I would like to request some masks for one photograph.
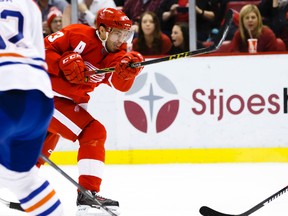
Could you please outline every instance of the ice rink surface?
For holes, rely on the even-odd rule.
[[[121,216],[200,216],[199,209],[201,206],[206,205],[222,212],[232,214],[241,214],[284,187],[288,184],[288,163],[239,163],[220,164],[177,164],[155,165],[107,165],[105,171],[103,182],[100,195],[119,200],[121,209]],[[64,206],[65,212],[65,216],[71,216],[75,215],[76,208],[75,204],[76,196],[76,188],[55,170],[48,165],[40,168],[40,175],[46,176],[55,187]],[[288,216],[288,193],[286,193],[276,199],[272,202],[252,214],[252,216]],[[26,214],[11,210],[0,203],[0,216],[25,216]],[[78,175],[77,167],[73,166],[60,166],[64,171],[76,180]],[[8,191],[4,189],[0,189],[0,197],[6,199],[15,201],[14,196]]]

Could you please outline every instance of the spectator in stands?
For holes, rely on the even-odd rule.
[[[172,43],[172,47],[170,51],[169,50],[169,54],[178,54],[184,52],[186,52],[190,50],[189,37],[189,27],[188,23],[184,22],[178,22],[173,26],[171,36]],[[204,46],[201,42],[197,41],[197,48],[204,48]]]
[[[138,37],[133,39],[133,50],[135,50],[139,52],[143,55],[149,56],[154,55],[162,55],[167,54],[170,50],[172,46],[171,40],[168,36],[161,32],[159,20],[155,13],[150,11],[146,11],[141,15],[139,23],[139,30]]]
[[[230,45],[230,52],[248,52],[248,45],[247,40],[250,38],[258,38],[257,48],[257,52],[277,51],[278,47],[277,46],[277,40],[275,35],[271,29],[267,26],[263,25],[262,21],[262,17],[257,6],[252,4],[247,4],[242,8],[240,12],[239,23],[239,29],[235,32],[234,36]]]
[[[262,17],[263,24],[269,26],[273,31],[273,21],[276,16],[278,16],[278,0],[261,0],[261,2],[257,5]]]
[[[179,22],[173,25],[171,36],[172,42],[172,47],[169,53],[170,54],[176,54],[189,51],[189,27],[187,23],[185,22]]]
[[[139,26],[140,15],[146,11],[151,11],[155,13],[157,13],[157,11],[159,7],[162,0],[125,0],[123,7],[123,12],[133,21],[133,25],[132,28],[136,34],[135,35],[136,37],[138,32]]]
[[[48,14],[53,6],[54,7],[58,8],[63,14],[64,9],[69,5],[67,1],[65,0],[35,0],[35,1],[38,5],[41,11],[42,15],[42,20],[43,32],[44,36],[49,34],[51,33],[49,28],[47,24],[47,18]]]
[[[116,8],[116,4],[115,4],[114,0],[78,0],[78,22],[84,24],[94,27],[95,27],[95,18],[98,11],[99,10],[103,8]],[[65,27],[71,24],[71,5],[65,9],[63,23],[63,27]]]
[[[223,16],[223,14],[221,14],[222,2],[221,0],[196,0],[196,16],[197,36],[197,40],[202,41],[207,41],[213,40],[215,35],[218,33],[218,29],[221,23]]]
[[[286,0],[263,0],[258,4],[258,8],[263,18],[263,24],[267,25],[272,29],[276,36],[277,37],[281,38],[285,43],[287,48],[288,48],[288,24],[287,19],[288,5],[288,1]]]
[[[167,35],[170,36],[172,32],[172,28],[176,22],[187,22],[187,24],[189,19],[188,6],[188,0],[182,0],[184,1],[178,0],[162,0],[162,1],[159,8],[157,12],[157,15],[160,21],[161,31]]]
[[[196,0],[196,18],[197,36],[197,40],[204,42],[208,40],[212,40],[212,36],[213,34],[212,30],[216,29],[216,33],[217,35],[217,30],[221,22],[223,16],[221,13],[222,4],[222,0]],[[188,0],[162,0],[161,4],[157,14],[161,22],[161,30],[165,33],[171,35],[172,26],[177,22],[187,22],[187,24],[189,20],[188,9]]]
[[[49,13],[47,18],[47,22],[48,28],[49,28],[51,33],[53,33],[59,31],[61,28],[62,30],[62,12],[56,8],[54,7],[53,9],[52,7]]]

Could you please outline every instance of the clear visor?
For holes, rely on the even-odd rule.
[[[123,42],[132,43],[133,38],[134,34],[134,31],[128,30],[130,31],[126,30],[122,30],[115,28],[113,28],[111,32],[109,34],[109,40],[112,42],[125,43]]]

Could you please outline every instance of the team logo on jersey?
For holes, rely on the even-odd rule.
[[[104,72],[103,74],[98,74],[90,75],[89,78],[89,82],[93,83],[97,83],[102,81],[105,77],[105,76]],[[94,71],[98,69],[99,68],[97,68],[90,63],[86,61],[84,62],[87,70],[90,71]]]
[[[178,92],[171,80],[165,76],[157,72],[153,73],[150,72],[139,75],[135,81],[131,89],[125,95],[124,107],[126,115],[129,121],[134,127],[142,132],[146,133],[155,131],[157,133],[161,132],[167,129],[174,121],[178,113],[179,105],[179,101],[177,98]]]

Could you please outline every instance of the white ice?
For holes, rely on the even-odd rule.
[[[101,195],[118,200],[121,208],[122,216],[200,216],[199,209],[202,205],[207,205],[225,213],[234,214],[239,214],[249,209],[284,187],[288,184],[288,163],[232,163],[220,164],[177,164],[155,165],[107,165],[101,190]],[[75,203],[76,197],[76,188],[55,170],[48,165],[40,168],[40,174],[47,177],[54,186],[64,205],[65,212],[65,216],[74,216],[76,209]],[[255,212],[252,216],[288,216],[288,193],[286,193],[276,199]],[[0,216],[25,216],[26,214],[15,211],[8,208],[0,203]],[[77,167],[73,166],[60,166],[64,171],[76,180],[78,175]],[[4,189],[0,189],[0,197],[6,199],[16,201],[11,193]]]

